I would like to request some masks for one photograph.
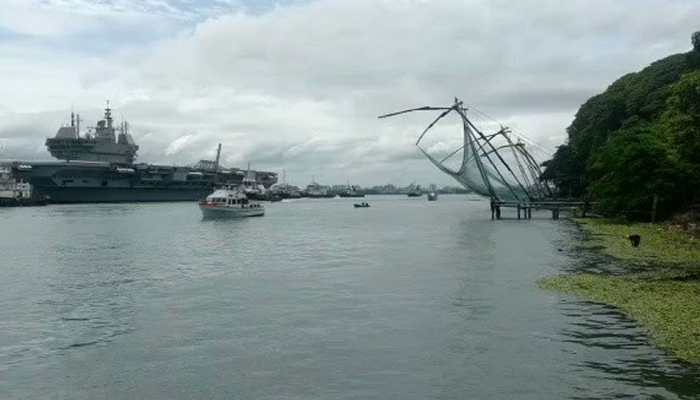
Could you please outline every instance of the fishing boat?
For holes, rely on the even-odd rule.
[[[354,208],[369,208],[370,206],[367,202],[363,202],[361,203],[356,203],[354,204]]]
[[[437,187],[435,184],[431,184],[429,188],[429,190],[427,194],[427,200],[430,201],[436,201],[438,198],[438,192]]]
[[[249,199],[244,190],[237,188],[227,186],[216,190],[198,203],[205,219],[214,218],[235,218],[244,217],[263,216],[265,211],[264,206],[256,201]]]
[[[407,196],[410,197],[420,197],[423,195],[423,191],[420,185],[411,184],[408,189]]]

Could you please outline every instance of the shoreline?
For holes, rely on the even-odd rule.
[[[589,250],[614,258],[616,267],[620,267],[621,273],[609,271],[604,272],[566,273],[543,278],[537,284],[543,289],[580,297],[589,300],[613,306],[640,324],[650,335],[655,344],[681,360],[693,364],[700,364],[700,240],[667,224],[619,223],[608,220],[572,219],[585,235],[583,241],[592,246]],[[640,247],[632,247],[626,236],[630,234],[639,234],[642,239]]]

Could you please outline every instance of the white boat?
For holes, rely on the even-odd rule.
[[[199,206],[202,212],[204,218],[233,218],[244,217],[263,216],[265,211],[263,205],[247,197],[245,191],[234,188],[227,187],[218,189],[199,202]]]

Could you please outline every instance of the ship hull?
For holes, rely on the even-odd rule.
[[[57,187],[53,188],[41,188],[37,191],[48,198],[51,203],[56,204],[87,203],[116,203],[139,202],[163,202],[196,201],[202,199],[213,190],[213,188],[201,189],[183,189],[139,188],[66,188]]]
[[[220,185],[240,185],[243,176],[236,171],[228,172],[216,172],[184,167],[164,166],[141,164],[130,167],[122,167],[107,163],[73,162],[51,162],[21,163],[15,162],[13,168],[13,175],[30,183],[32,187],[32,195],[38,199],[45,199],[51,203],[106,203],[195,201],[205,197]],[[265,176],[272,175],[272,179],[276,180],[274,175],[268,172]]]
[[[199,205],[204,219],[217,219],[236,218],[255,217],[264,216],[264,208],[244,208],[222,207],[209,206],[205,205]]]

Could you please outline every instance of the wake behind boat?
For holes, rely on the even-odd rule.
[[[216,190],[198,203],[205,219],[214,218],[235,218],[244,217],[263,216],[265,211],[264,206],[256,201],[249,199],[244,191],[237,188],[227,187]]]

